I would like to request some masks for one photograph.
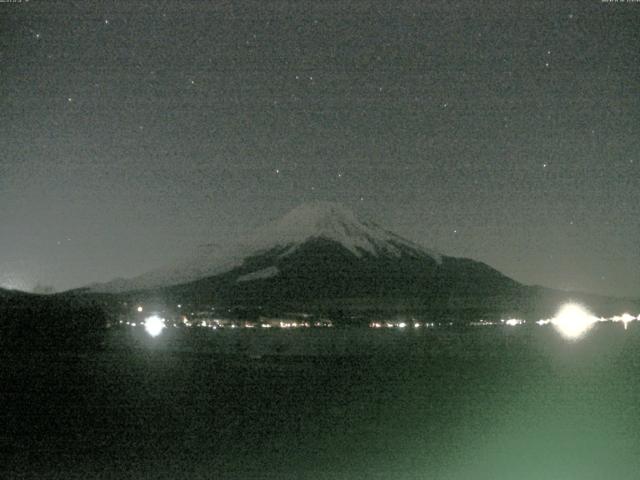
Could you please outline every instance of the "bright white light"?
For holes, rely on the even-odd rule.
[[[623,324],[625,330],[627,329],[628,323],[635,320],[635,317],[627,313],[624,313],[624,314],[620,316],[620,320]]]
[[[509,326],[515,326],[520,325],[524,322],[522,320],[518,319],[509,319],[505,321],[505,324]]]
[[[143,311],[143,307],[142,306],[138,306],[137,308],[137,312],[141,312]]]
[[[552,322],[555,328],[565,337],[571,339],[576,339],[580,337],[588,331],[598,319],[592,315],[580,305],[574,304],[568,304],[563,306]]]
[[[406,327],[406,323],[404,322],[400,322],[398,325],[399,328],[404,328]]]
[[[165,320],[156,315],[151,316],[146,318],[145,323],[145,329],[150,336],[155,337],[159,335],[165,327]]]

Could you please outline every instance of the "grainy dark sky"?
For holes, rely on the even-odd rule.
[[[640,3],[582,1],[444,1],[416,2],[308,1],[204,2],[196,1],[61,1],[0,2],[0,285],[25,289],[48,284],[59,290],[119,276],[131,276],[166,263],[202,243],[224,242],[307,201],[336,200],[406,237],[446,253],[481,259],[521,282],[620,295],[640,294]]]

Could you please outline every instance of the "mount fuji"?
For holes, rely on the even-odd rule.
[[[510,298],[527,288],[485,264],[469,259],[446,256],[403,238],[373,223],[360,220],[352,211],[337,203],[317,202],[300,206],[282,217],[259,228],[251,234],[223,248],[203,246],[194,255],[172,265],[129,279],[121,279],[89,286],[85,292],[143,297],[149,295],[185,302],[225,304],[230,306],[285,305],[292,308],[313,305],[329,305],[352,309],[393,308],[475,308],[480,297],[485,305],[488,300],[495,304],[496,299]]]
[[[145,290],[181,284],[239,269],[245,272],[247,264],[256,264],[256,257],[275,255],[274,264],[259,270],[243,274],[238,277],[239,282],[263,279],[278,275],[277,264],[303,250],[312,242],[322,241],[331,244],[348,257],[361,260],[370,259],[413,257],[440,264],[443,258],[440,254],[420,246],[384,229],[373,223],[360,221],[353,212],[339,204],[330,202],[316,202],[302,205],[280,218],[257,229],[249,235],[239,239],[222,248],[214,245],[203,245],[192,255],[164,268],[152,271],[131,279],[117,279],[107,283],[90,285],[90,291],[105,293],[118,293],[135,290]]]

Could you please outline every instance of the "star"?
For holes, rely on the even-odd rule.
[[[104,24],[108,25],[110,23],[108,19],[105,19],[104,22]]]

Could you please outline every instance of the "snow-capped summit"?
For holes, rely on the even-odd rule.
[[[289,252],[294,250],[301,244],[310,239],[320,238],[336,242],[358,257],[362,256],[365,252],[373,255],[384,254],[398,256],[404,251],[413,251],[420,254],[427,254],[439,260],[439,255],[388,231],[371,222],[366,222],[359,220],[355,213],[338,203],[330,202],[312,202],[297,207],[279,219],[257,229],[248,241],[248,245],[263,249],[268,249],[278,246],[290,246]]]
[[[314,202],[299,206],[280,218],[258,228],[252,233],[223,247],[215,245],[206,245],[199,248],[195,254],[170,266],[150,272],[131,279],[119,279],[106,283],[89,286],[92,291],[112,293],[163,287],[185,283],[225,273],[243,265],[245,259],[270,251],[279,251],[279,259],[291,255],[311,240],[323,240],[332,242],[343,248],[355,257],[360,258],[365,255],[391,257],[429,257],[437,263],[441,263],[441,256],[434,252],[384,229],[374,223],[361,221],[354,212],[340,204],[332,202]],[[273,268],[267,271],[274,275],[277,270]],[[243,276],[242,280],[254,278],[250,275]],[[264,278],[262,273],[255,278]]]

